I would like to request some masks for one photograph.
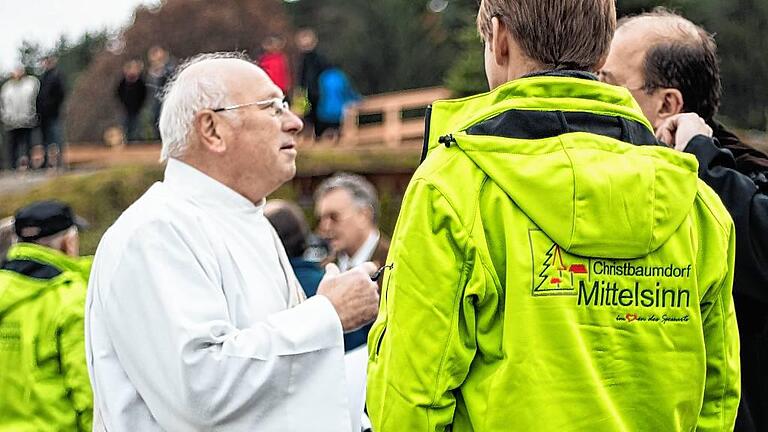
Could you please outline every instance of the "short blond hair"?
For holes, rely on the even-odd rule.
[[[616,13],[614,0],[482,0],[477,19],[478,30],[485,41],[492,33],[491,19],[495,16],[502,22],[527,56],[547,69],[568,69],[586,71],[595,71],[607,55],[616,27]]]

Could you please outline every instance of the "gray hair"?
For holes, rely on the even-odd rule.
[[[237,59],[250,62],[249,58],[242,52],[217,52],[197,55],[186,60],[177,70],[172,78],[165,87],[163,93],[161,114],[159,120],[159,127],[162,143],[160,161],[165,161],[170,157],[178,157],[183,156],[188,146],[188,139],[193,130],[194,117],[198,111],[205,109],[216,108],[226,105],[228,97],[228,92],[224,82],[220,75],[183,74],[185,70],[193,65],[204,61],[220,59]]]
[[[315,192],[314,197],[315,202],[333,190],[338,189],[343,189],[350,193],[353,201],[358,207],[369,208],[372,210],[373,220],[374,224],[378,221],[379,211],[379,205],[378,196],[375,187],[367,180],[363,177],[359,175],[342,172],[324,180],[318,187]]]

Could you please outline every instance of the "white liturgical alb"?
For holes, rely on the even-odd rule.
[[[106,233],[97,250],[88,291],[86,323],[87,360],[94,393],[94,429],[112,432],[145,431],[348,431],[351,425],[346,392],[341,324],[332,304],[322,295],[302,302],[303,293],[294,287],[295,278],[272,229],[263,214],[263,202],[258,205],[197,170],[172,158],[166,169],[164,182],[154,184]]]

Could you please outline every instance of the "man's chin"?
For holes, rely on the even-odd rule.
[[[338,254],[343,252],[342,246],[343,248],[343,246],[339,241],[335,240],[328,240],[328,242],[330,249],[334,254],[338,255]]]
[[[297,171],[295,163],[291,163],[289,167],[285,170],[285,174],[283,178],[283,182],[286,182],[292,180],[295,176]]]

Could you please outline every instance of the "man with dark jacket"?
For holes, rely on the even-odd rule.
[[[150,94],[152,126],[153,130],[153,139],[159,139],[159,119],[161,111],[163,91],[166,84],[173,74],[175,67],[175,63],[170,56],[167,50],[160,46],[154,46],[149,49],[147,56],[149,63],[146,86]]]
[[[139,116],[144,104],[147,94],[147,89],[146,84],[142,75],[143,71],[143,66],[141,62],[137,60],[132,60],[125,64],[123,70],[123,76],[118,86],[116,91],[118,98],[124,109],[124,132],[128,141],[135,141],[140,139],[139,129]]]
[[[298,85],[306,91],[309,106],[304,118],[306,123],[311,123],[316,137],[320,136],[316,127],[318,122],[317,111],[320,95],[319,82],[319,76],[326,68],[328,64],[322,55],[317,50],[318,41],[316,33],[311,29],[302,29],[296,35],[296,44],[301,54],[299,72]]]
[[[44,153],[44,160],[41,168],[60,165],[62,158],[63,139],[60,127],[60,111],[65,95],[65,89],[63,79],[57,66],[58,58],[52,55],[43,59],[44,71],[40,78],[40,88],[37,97],[37,112],[43,140]],[[51,144],[56,147],[56,160],[50,161]]]
[[[761,152],[743,143],[714,119],[719,107],[722,87],[714,38],[703,29],[684,18],[664,9],[657,9],[652,12],[621,20],[601,75],[606,82],[624,86],[630,90],[655,129],[676,129],[680,113],[692,113],[688,118],[696,122],[696,115],[702,119],[699,124],[708,136],[700,136],[688,143],[673,144],[667,136],[664,141],[677,149],[694,155],[699,163],[699,175],[719,196],[733,218],[736,231],[736,262],[733,292],[739,325],[742,371],[742,397],[736,424],[736,431],[768,431],[768,375],[765,371],[768,366],[768,289],[768,230],[768,158]]]
[[[317,231],[320,236],[328,242],[331,250],[324,263],[335,262],[343,272],[368,261],[373,262],[378,268],[384,264],[389,250],[390,240],[387,235],[378,229],[379,204],[377,192],[373,184],[361,176],[347,173],[338,173],[320,183],[314,194],[316,215],[318,223]],[[365,345],[371,325],[369,324],[356,331],[344,334],[345,352]]]

